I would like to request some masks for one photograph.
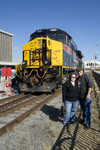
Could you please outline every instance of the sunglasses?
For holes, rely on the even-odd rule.
[[[70,78],[77,78],[75,77],[71,76],[73,77]]]

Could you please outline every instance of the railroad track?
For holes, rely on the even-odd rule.
[[[24,96],[25,94],[23,92],[22,94],[16,95],[9,97],[1,99],[0,100],[0,104],[2,104],[13,100]]]
[[[6,133],[10,131],[14,126],[21,122],[31,114],[34,113],[39,110],[46,104],[50,101],[57,97],[61,92],[61,88],[60,88],[56,90],[55,93],[47,95],[45,94],[38,96],[34,96],[30,94],[26,95],[22,94],[15,96],[14,96],[10,98],[2,99],[0,102],[0,136],[1,136]]]
[[[92,73],[98,86],[99,88],[100,91],[100,74],[96,73],[97,72],[92,71]]]

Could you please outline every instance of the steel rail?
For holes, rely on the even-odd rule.
[[[43,98],[47,95],[44,94],[44,95],[34,98],[31,99],[24,102],[19,103],[21,104],[17,103],[17,105],[11,107],[4,110],[0,112],[0,117],[3,116],[7,115],[9,113],[14,112],[14,111],[26,106],[29,104],[34,103],[42,98]],[[19,102],[20,100],[20,99],[18,100]],[[27,96],[26,98],[28,98]],[[22,100],[23,99],[21,99],[21,100]]]
[[[61,94],[61,87],[60,89],[56,89],[58,90],[54,93],[50,95],[49,95],[46,97],[46,95],[44,95],[42,96],[46,98],[45,99],[41,102],[37,104],[27,111],[16,118],[2,127],[1,129],[0,127],[0,136],[1,136],[13,129],[14,126],[21,122],[31,114],[33,114],[37,111],[39,110],[46,104],[55,98],[59,95]],[[39,97],[36,99],[38,100],[41,98]]]
[[[4,98],[0,100],[0,104],[10,101],[14,100],[12,99],[17,99],[18,97],[22,97],[26,94],[23,93],[21,94],[15,95],[10,97]]]
[[[2,105],[0,105],[0,114],[2,111],[1,112],[2,108],[4,112],[5,108],[7,111],[8,107],[10,107],[20,102],[21,102],[27,98],[28,98],[32,95],[28,94],[28,95],[24,95],[24,96],[19,98],[18,96],[18,98],[7,103]]]

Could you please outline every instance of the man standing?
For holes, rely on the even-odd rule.
[[[88,74],[84,73],[84,71],[85,70],[81,69],[79,70],[78,71],[78,76],[79,74],[78,81],[79,97],[80,105],[83,112],[83,119],[84,120],[80,121],[80,123],[85,125],[84,127],[85,129],[89,129],[91,125],[91,106],[92,96],[91,91],[92,87],[92,83],[91,79]]]

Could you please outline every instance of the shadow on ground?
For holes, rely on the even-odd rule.
[[[56,108],[52,106],[44,105],[44,106],[41,110],[42,112],[49,116],[49,119],[56,122],[60,121],[61,122],[60,118],[59,120],[60,113],[60,109]]]
[[[79,126],[79,121],[81,116],[81,112],[78,117],[77,119],[76,117],[76,124],[73,136],[70,131],[70,130],[69,126],[70,128],[70,123],[69,123],[65,126],[63,127],[54,145],[51,150],[57,150],[55,149],[60,150],[61,150],[61,146],[63,142],[69,143],[69,140],[71,142],[69,150],[73,150],[75,143],[76,138]],[[67,137],[64,137],[63,135],[65,131],[67,135]]]

